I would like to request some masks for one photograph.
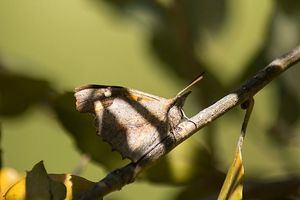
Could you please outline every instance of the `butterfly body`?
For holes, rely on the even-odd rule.
[[[92,85],[85,86],[75,89],[76,107],[79,112],[87,113],[91,113],[96,117],[95,124],[97,129],[97,133],[100,137],[111,145],[112,149],[117,151],[124,157],[136,162],[149,152],[165,138],[181,121],[185,116],[182,108],[186,98],[190,93],[189,88],[203,78],[202,73],[186,87],[182,90],[173,98],[167,99],[136,90],[118,86]]]
[[[181,120],[183,116],[183,112],[180,107],[176,105],[174,99],[168,99],[145,93],[140,91],[117,86],[89,85],[77,89],[75,94],[77,110],[81,112],[88,112],[94,114],[96,118],[95,123],[97,129],[97,133],[107,142],[124,157],[128,158],[135,162],[148,152],[162,140],[168,134],[168,130],[176,126]]]

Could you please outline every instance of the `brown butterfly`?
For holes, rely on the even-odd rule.
[[[113,150],[117,150],[123,157],[129,158],[132,162],[137,162],[142,156],[146,154],[165,138],[165,136],[186,117],[182,109],[186,98],[190,93],[189,88],[203,78],[203,73],[199,76],[173,98],[167,99],[136,90],[118,86],[92,85],[83,86],[75,89],[76,107],[79,112],[86,112],[94,114],[96,118],[95,123],[96,123],[97,133],[99,135],[112,146]]]

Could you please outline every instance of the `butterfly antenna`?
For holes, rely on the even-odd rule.
[[[187,89],[188,91],[190,87],[191,87],[198,82],[203,79],[204,72],[202,72],[199,76],[195,78],[192,82],[179,92],[177,93],[176,97],[180,97],[181,96],[187,92]]]

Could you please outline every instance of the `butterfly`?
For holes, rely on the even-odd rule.
[[[81,87],[75,89],[76,108],[79,112],[86,113],[92,113],[95,117],[95,124],[97,133],[100,137],[111,145],[112,149],[118,151],[123,158],[128,158],[135,163],[150,151],[166,137],[169,131],[171,131],[186,117],[182,108],[184,104],[186,97],[191,93],[188,89],[203,78],[203,73],[182,90],[174,97],[168,99],[125,87],[117,86],[95,85],[88,85]]]

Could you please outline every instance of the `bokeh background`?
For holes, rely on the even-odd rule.
[[[44,160],[47,171],[53,173],[73,173],[87,154],[91,159],[88,164],[81,169],[80,175],[92,181],[100,180],[109,171],[125,164],[129,160],[123,160],[95,135],[92,116],[76,113],[72,91],[75,87],[90,83],[113,85],[121,85],[165,97],[172,97],[202,71],[206,72],[204,81],[195,87],[185,106],[186,113],[191,116],[231,91],[277,56],[300,44],[300,3],[296,0],[185,0],[158,0],[154,1],[140,0],[110,1],[106,0],[39,0],[1,0],[0,5],[0,114],[2,126],[2,154],[3,166],[14,168],[21,173],[31,169],[38,161]],[[300,98],[299,77],[300,73],[299,64],[290,69],[255,96],[256,103],[249,127],[243,151],[246,179],[245,198],[277,199],[299,198],[300,177],[300,138],[299,103]],[[174,199],[201,199],[214,198],[220,189],[229,165],[232,160],[243,117],[243,111],[235,109],[196,134],[173,151],[158,164],[143,174],[138,181],[108,196],[107,199],[155,199],[159,200]]]

